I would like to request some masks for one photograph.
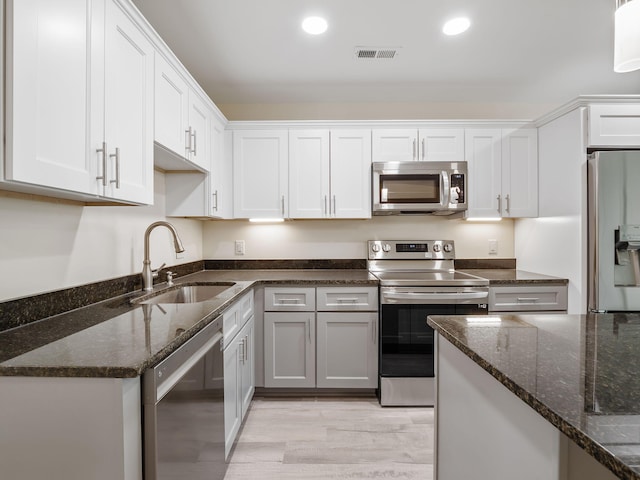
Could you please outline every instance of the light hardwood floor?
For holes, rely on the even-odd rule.
[[[380,479],[431,480],[433,476],[433,408],[419,408],[380,407],[375,398],[254,398],[224,480],[293,480]]]

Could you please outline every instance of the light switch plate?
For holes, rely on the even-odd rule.
[[[489,254],[494,254],[495,256],[498,252],[498,240],[496,239],[489,239],[488,242],[489,246],[488,251]]]
[[[236,240],[235,243],[235,254],[238,255],[244,255],[245,253],[245,241],[243,240]]]

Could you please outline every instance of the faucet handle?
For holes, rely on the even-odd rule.
[[[166,263],[163,263],[161,266],[154,270],[152,270],[152,277],[154,278],[158,278],[159,272],[163,268],[166,266]]]

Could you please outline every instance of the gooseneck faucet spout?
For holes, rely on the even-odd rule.
[[[156,270],[152,270],[149,255],[149,240],[151,232],[153,229],[159,226],[165,226],[172,234],[176,253],[184,252],[185,250],[179,237],[177,231],[173,225],[165,221],[159,221],[151,224],[146,230],[144,236],[144,255],[142,276],[143,284],[143,290],[148,291],[153,290],[153,279],[157,277],[159,272],[164,266],[164,264]]]

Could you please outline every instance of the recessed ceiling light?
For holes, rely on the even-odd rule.
[[[469,28],[471,23],[469,19],[465,17],[457,17],[446,22],[442,29],[443,33],[451,36],[460,34],[464,32]]]
[[[318,35],[323,33],[328,29],[328,24],[326,20],[322,17],[312,16],[304,19],[302,23],[302,27],[305,32],[312,35]]]

